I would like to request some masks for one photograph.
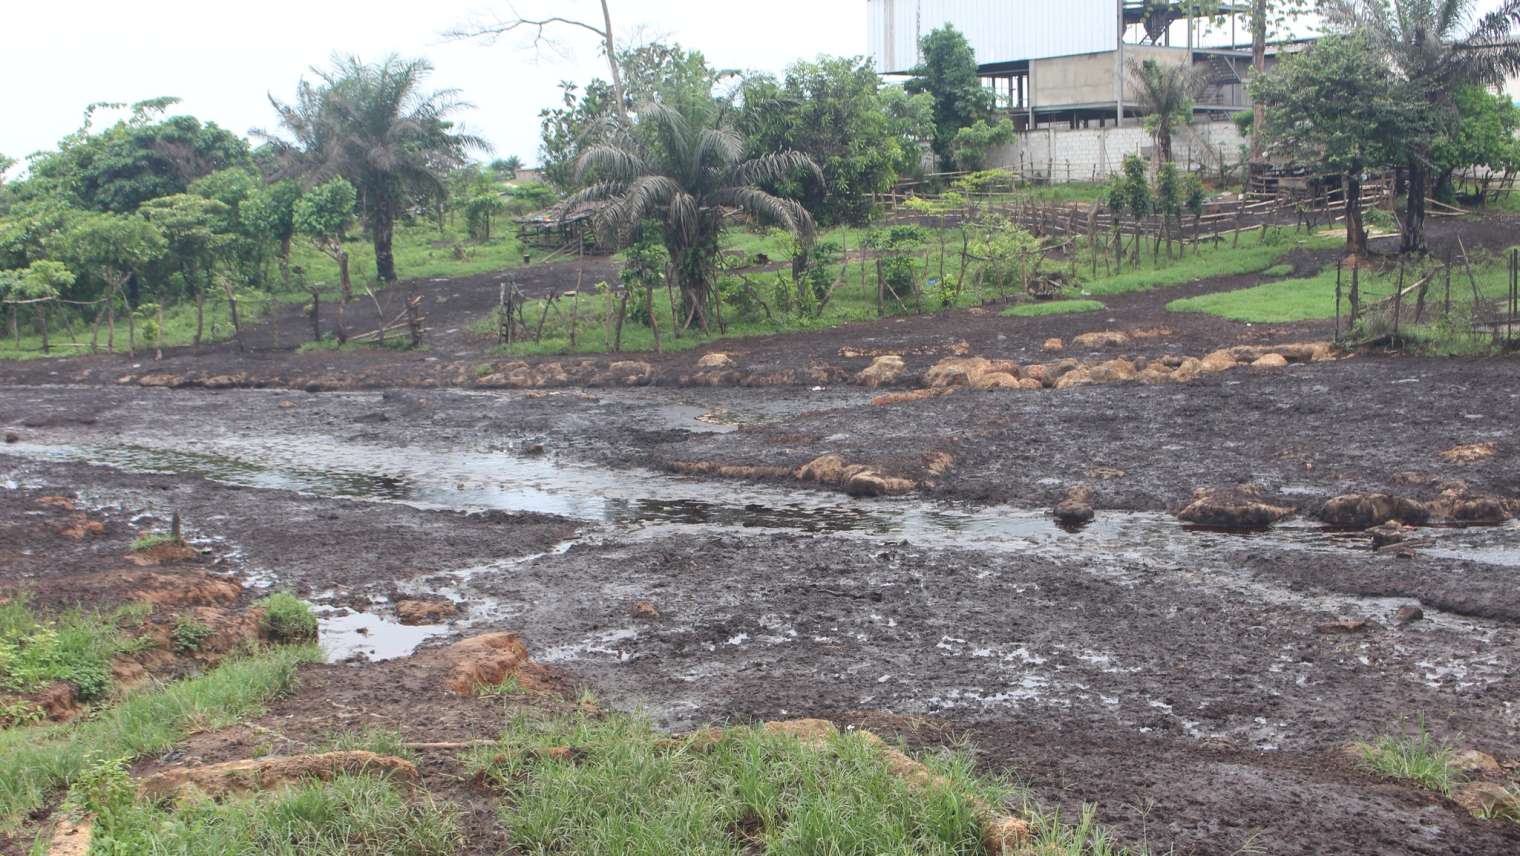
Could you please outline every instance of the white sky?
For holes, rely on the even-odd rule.
[[[210,0],[91,0],[14,2],[0,17],[0,81],[4,81],[6,122],[0,124],[0,152],[21,159],[77,129],[84,106],[95,101],[135,101],[163,95],[181,96],[179,111],[217,122],[238,134],[275,124],[267,93],[288,100],[310,65],[324,65],[335,50],[373,59],[391,51],[430,58],[436,66],[431,88],[457,87],[477,108],[462,115],[463,123],[495,144],[497,156],[517,154],[530,164],[536,160],[539,109],[557,102],[559,80],[585,81],[606,71],[593,36],[580,30],[559,31],[563,52],[534,50],[518,38],[492,46],[444,41],[440,33],[480,14],[506,13],[508,0],[260,0],[256,4]],[[791,62],[823,53],[854,56],[865,51],[865,3],[860,0],[768,0],[750,4],[719,0],[612,0],[615,29],[625,44],[659,35],[703,51],[717,67],[780,71]],[[598,0],[515,0],[523,15],[555,14],[596,19]],[[1488,9],[1497,0],[1480,0],[1479,8]]]
[[[482,13],[507,14],[507,0],[261,0],[252,4],[209,0],[81,0],[70,2],[11,2],[0,16],[0,71],[7,119],[0,126],[0,152],[20,160],[78,128],[84,106],[95,101],[136,101],[168,94],[184,99],[176,111],[211,120],[239,134],[276,124],[266,94],[289,100],[310,65],[326,65],[334,50],[374,59],[390,51],[429,58],[437,67],[429,88],[457,88],[478,108],[461,114],[464,125],[493,142],[498,156],[517,154],[530,164],[536,161],[539,109],[558,102],[560,80],[584,82],[607,71],[592,34],[578,30],[558,31],[563,52],[534,50],[519,39],[506,39],[493,46],[446,42],[439,34]],[[626,41],[646,35],[663,36],[704,52],[716,67],[780,71],[791,62],[823,53],[855,55],[865,52],[865,3],[860,0],[771,0],[755,5],[709,0],[611,0],[615,32]],[[597,0],[515,0],[518,10],[530,18],[544,13],[600,20]]]

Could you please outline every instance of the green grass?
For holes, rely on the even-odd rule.
[[[39,690],[60,680],[73,685],[79,698],[85,702],[104,698],[111,688],[111,661],[116,655],[139,648],[141,644],[122,628],[129,616],[123,611],[107,615],[71,611],[50,617],[39,616],[30,607],[24,596],[0,604],[0,691],[23,694]],[[14,712],[24,718],[25,711],[18,707]]]
[[[202,800],[166,805],[135,799],[129,780],[124,788],[118,784],[127,774],[119,766],[104,773],[117,781],[104,789],[105,797],[87,806],[96,814],[91,852],[119,854],[151,853],[216,856],[223,854],[274,854],[278,856],[372,856],[443,856],[457,852],[463,842],[455,812],[429,799],[414,800],[405,789],[377,775],[344,775],[327,782],[311,782],[217,802]]]
[[[84,771],[103,760],[138,757],[164,751],[195,730],[224,727],[258,714],[264,704],[293,687],[300,663],[321,660],[321,651],[315,646],[296,646],[277,649],[225,662],[205,674],[134,695],[94,717],[63,725],[37,725],[0,731],[0,813],[0,833],[12,832],[36,809],[42,806],[53,792],[70,784]]]
[[[846,732],[817,747],[755,727],[731,727],[705,746],[665,739],[643,719],[620,714],[546,717],[521,712],[509,720],[498,744],[469,752],[466,764],[505,794],[500,818],[514,844],[526,853],[587,854],[707,854],[723,856],[762,852],[779,856],[810,854],[982,854],[976,805],[1007,806],[1016,804],[1017,791],[1005,782],[976,774],[967,752],[935,752],[922,760],[942,781],[919,787],[892,773],[883,753],[860,735]],[[1093,825],[1079,831],[1045,815],[1034,822],[1036,853],[1064,854],[1120,853]]]
[[[1278,277],[1287,276],[1293,273],[1294,269],[1293,265],[1285,263],[1281,263],[1272,266],[1260,272],[1264,276]]]
[[[1299,246],[1315,249],[1334,248],[1337,239],[1321,237],[1295,238],[1291,230],[1269,229],[1264,239],[1259,230],[1241,234],[1240,247],[1233,246],[1228,236],[1216,247],[1205,244],[1200,254],[1187,253],[1170,261],[1162,254],[1158,260],[1153,260],[1147,248],[1142,249],[1141,265],[1132,268],[1126,258],[1123,271],[1107,273],[1100,257],[1097,277],[1092,276],[1091,255],[1083,251],[1085,263],[1078,261],[1078,275],[1084,277],[1080,290],[1086,295],[1100,296],[1145,291],[1216,278],[1263,272],[1276,268],[1282,256]]]
[[[405,740],[401,734],[393,730],[373,727],[360,730],[351,730],[335,732],[316,749],[322,752],[351,751],[368,751],[376,754],[402,758],[408,760],[415,760],[416,753],[405,746]]]
[[[498,219],[491,240],[476,241],[469,238],[462,217],[455,217],[440,236],[435,224],[422,222],[398,225],[392,242],[397,275],[403,279],[421,279],[465,277],[523,266],[523,253],[527,253],[536,260],[546,257],[553,250],[524,246],[517,238],[509,218]],[[324,289],[337,289],[338,265],[308,242],[298,241],[292,245],[291,265],[304,267],[307,282]],[[373,243],[363,238],[361,231],[344,244],[350,258],[350,276],[355,285],[375,282],[375,261]]]
[[[1337,271],[1333,266],[1309,277],[1273,281],[1249,288],[1175,300],[1166,305],[1169,310],[1179,312],[1200,312],[1239,321],[1258,323],[1279,323],[1332,319],[1336,315],[1335,290]],[[1445,276],[1437,271],[1427,291],[1424,319],[1420,325],[1414,325],[1416,295],[1406,295],[1400,308],[1400,335],[1432,353],[1453,355],[1491,351],[1488,337],[1474,337],[1471,330],[1472,287],[1464,266],[1457,262],[1451,273],[1452,317],[1441,320],[1445,297]],[[1502,301],[1508,294],[1507,272],[1503,256],[1476,256],[1472,277],[1484,299]],[[1364,307],[1391,296],[1400,282],[1396,265],[1379,271],[1363,270],[1359,275],[1359,288]],[[1354,336],[1369,339],[1393,330],[1392,308],[1369,308]],[[1436,262],[1428,261],[1422,266],[1408,266],[1403,276],[1406,289],[1435,269]],[[1349,320],[1350,272],[1341,271],[1342,315]]]
[[[1412,782],[1450,798],[1455,785],[1460,783],[1460,777],[1451,765],[1453,751],[1449,746],[1435,741],[1421,722],[1418,732],[1415,736],[1383,736],[1370,743],[1357,744],[1361,754],[1361,764],[1370,771],[1388,778]]]
[[[179,539],[168,533],[148,533],[137,538],[130,544],[130,549],[135,552],[143,552],[164,545],[180,543]]]
[[[1104,303],[1094,300],[1058,300],[1053,301],[1019,304],[1006,308],[1000,314],[1006,317],[1035,317],[1096,311],[1106,308]]]
[[[278,592],[258,600],[253,606],[265,609],[261,624],[271,638],[281,641],[303,641],[316,639],[318,631],[318,622],[308,603],[287,592]]]

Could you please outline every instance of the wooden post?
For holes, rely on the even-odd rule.
[[[1355,327],[1359,316],[1359,268],[1358,259],[1354,256],[1351,275],[1350,312],[1348,323],[1348,333]]]
[[[1402,258],[1399,267],[1399,273],[1395,293],[1393,297],[1393,332],[1394,342],[1397,343],[1399,332],[1401,311],[1402,293],[1405,277],[1405,267]]]
[[[1342,287],[1342,270],[1344,261],[1340,260],[1337,264],[1337,273],[1335,287],[1335,339],[1338,343],[1341,337],[1341,309]]]
[[[619,303],[618,312],[616,320],[616,328],[613,349],[614,353],[620,352],[621,346],[621,332],[626,311],[626,306],[629,292],[625,289],[622,294]]]

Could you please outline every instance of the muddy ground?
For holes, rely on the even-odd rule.
[[[255,722],[199,736],[138,770],[318,747],[336,731],[379,726],[424,743],[481,740],[519,706],[559,710],[583,687],[612,707],[643,710],[671,730],[707,723],[818,715],[929,746],[970,738],[984,768],[1025,781],[1037,799],[1071,814],[1090,801],[1125,844],[1184,854],[1520,853],[1520,827],[1476,820],[1448,799],[1360,771],[1343,752],[1347,742],[1416,728],[1519,769],[1520,526],[1410,529],[1406,548],[1375,553],[1366,534],[1329,531],[1311,518],[1320,503],[1345,491],[1385,490],[1424,501],[1450,489],[1520,499],[1515,423],[1520,385],[1515,359],[1449,361],[1366,354],[1263,370],[1241,367],[1180,384],[1109,383],[1068,389],[971,391],[884,406],[848,379],[879,353],[904,354],[903,388],[949,354],[1045,362],[1044,339],[1108,329],[1140,333],[1119,347],[1063,350],[1074,358],[1197,356],[1225,346],[1324,339],[1326,324],[1255,326],[1163,311],[1167,300],[1261,283],[1254,274],[1111,298],[1106,312],[1035,319],[1000,318],[993,308],[723,343],[739,369],[713,386],[695,376],[700,351],[630,357],[650,366],[634,390],[564,381],[562,388],[509,391],[477,388],[478,366],[507,360],[467,327],[495,302],[497,277],[420,284],[434,331],[427,352],[290,353],[307,322],[294,308],[281,315],[281,351],[267,328],[249,333],[250,353],[225,344],[154,360],[101,357],[0,365],[0,597],[26,590],[42,607],[108,608],[133,596],[128,544],[178,514],[198,555],[187,567],[247,583],[243,605],[270,587],[294,590],[318,605],[329,663],[306,668],[302,687]],[[466,698],[441,695],[430,659],[446,642],[497,629],[519,633],[566,696]],[[1270,530],[1243,535],[1188,529],[1172,515],[1197,487],[1249,484],[1300,513]],[[469,854],[498,852],[497,797],[466,779],[450,753],[423,752],[423,785],[463,811]],[[792,474],[825,453],[915,482],[906,496],[863,500]],[[1097,519],[1075,532],[1056,527],[1048,508],[1076,483],[1095,490]],[[459,615],[423,627],[399,624],[395,603],[414,597],[455,601]],[[1463,225],[1467,246],[1513,243],[1512,223]],[[533,289],[573,288],[574,264],[534,271]],[[37,501],[61,494],[97,525],[75,538],[73,513]],[[742,478],[688,475],[692,464],[747,467]],[[1331,262],[1330,254],[1294,254],[1296,273]],[[145,374],[173,385],[225,388],[142,388]],[[1475,460],[1441,453],[1486,444]],[[1439,226],[1434,241],[1453,243],[1458,227]],[[1414,605],[1424,617],[1400,623],[1397,610]]]
[[[492,629],[522,632],[537,660],[614,707],[646,710],[666,727],[818,714],[931,746],[969,736],[986,766],[1026,780],[1039,800],[1073,812],[1089,800],[1127,842],[1183,853],[1233,853],[1250,843],[1272,853],[1511,853],[1520,843],[1516,828],[1479,822],[1445,799],[1358,771],[1341,751],[1348,741],[1410,728],[1419,717],[1442,739],[1514,759],[1520,602],[1513,583],[1520,530],[1430,530],[1434,545],[1403,559],[1302,521],[1254,537],[1187,531],[1164,512],[1193,486],[1247,475],[1307,502],[1352,485],[1419,489],[1393,475],[1418,466],[1432,477],[1513,492],[1512,377],[1498,365],[1356,358],[1267,373],[1241,371],[1183,387],[1099,386],[1034,394],[965,391],[937,401],[880,408],[862,390],[764,390],[318,393],[14,386],[0,391],[16,442],[0,448],[7,519],[26,521],[35,496],[68,491],[106,523],[105,539],[61,551],[28,546],[27,523],[6,528],[7,590],[29,588],[49,604],[69,604],[78,574],[177,510],[209,566],[262,584],[293,588],[319,603],[339,664],[312,667],[301,690],[247,729],[198,737],[162,764],[243,757],[274,742],[294,751],[357,725],[391,727],[418,741],[489,738],[500,700],[438,698],[413,658],[362,662]],[[887,449],[911,457],[914,433],[954,442],[957,458],[939,498],[860,500],[794,483],[696,479],[660,473],[662,460],[695,452],[806,457],[817,449],[777,435],[815,436],[832,450]],[[490,794],[472,790],[449,759],[426,757],[423,780],[464,809],[475,853],[499,836]],[[1100,518],[1084,531],[1063,532],[1044,515],[1044,500],[1073,477],[1100,485]],[[465,607],[460,619],[421,631],[394,625],[389,603],[416,594],[444,595]],[[1436,455],[1448,442],[1496,441],[1499,455],[1461,466]],[[1383,414],[1390,429],[1347,438],[1334,427]],[[1418,603],[1426,618],[1400,626],[1394,611]],[[1415,410],[1399,394],[1414,386],[1433,403]],[[1313,470],[1282,451],[1316,447]],[[1097,464],[1127,471],[1104,481],[1086,475]],[[1354,632],[1329,632],[1340,618],[1369,622]],[[1016,425],[1027,449],[1012,458]],[[1008,433],[976,437],[977,423]]]

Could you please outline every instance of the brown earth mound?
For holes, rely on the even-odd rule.
[[[1196,488],[1191,502],[1178,513],[1178,517],[1189,523],[1216,528],[1241,530],[1265,528],[1294,513],[1294,508],[1275,505],[1263,501],[1260,488],[1254,485],[1223,488]]]

